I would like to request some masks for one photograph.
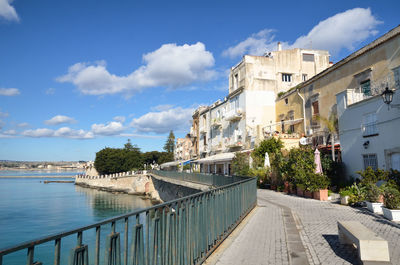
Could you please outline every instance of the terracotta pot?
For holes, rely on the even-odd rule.
[[[290,183],[289,186],[289,193],[292,194],[296,194],[296,190],[293,185],[293,184]]]
[[[310,191],[305,190],[304,193],[304,197],[308,198],[312,198],[313,197],[313,193]]]
[[[379,195],[378,203],[379,202],[380,203],[384,203],[384,199],[383,195]]]
[[[323,201],[327,201],[328,199],[328,189],[324,189],[317,191],[313,192],[313,198],[317,200]]]
[[[289,183],[290,182],[286,181],[284,183],[284,191],[285,193],[289,193]]]
[[[297,196],[303,196],[303,194],[304,194],[302,189],[298,187],[297,188]]]

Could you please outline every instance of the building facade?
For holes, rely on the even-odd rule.
[[[310,79],[291,89],[277,99],[276,106],[276,122],[279,126],[275,128],[280,132],[290,130],[306,135],[314,146],[325,146],[332,143],[332,134],[334,135],[338,133],[331,130],[329,125],[337,119],[337,109],[336,94],[346,91],[348,100],[352,102],[356,102],[381,93],[391,78],[393,78],[393,71],[400,65],[400,26],[399,26],[335,64]],[[339,144],[338,138],[334,144]]]
[[[391,106],[397,105],[397,107],[389,107],[383,102],[382,98],[379,94],[370,96],[354,102],[352,91],[345,90],[337,95],[339,126],[339,131],[343,161],[346,166],[346,176],[359,177],[356,172],[360,170],[365,170],[369,165],[374,169],[380,168],[385,170],[394,169],[400,171],[400,140],[399,136],[400,126],[400,93],[399,70],[395,69],[394,74],[397,72],[397,82],[390,80],[387,85],[392,89],[396,89]]]
[[[198,136],[198,143],[197,156],[201,159],[198,161],[202,172],[211,173],[220,173],[229,174],[231,165],[227,159],[232,159],[234,155],[224,156],[220,154],[239,152],[253,149],[258,143],[270,134],[275,131],[276,124],[275,103],[278,94],[283,92],[329,67],[329,53],[325,51],[301,49],[282,50],[278,44],[278,50],[262,56],[252,56],[246,55],[239,64],[231,68],[229,79],[229,93],[223,100],[219,100],[207,107],[202,107],[194,112],[192,129]]]

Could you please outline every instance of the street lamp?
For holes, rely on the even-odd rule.
[[[387,104],[389,106],[390,103],[392,102],[393,98],[394,91],[389,89],[387,86],[386,89],[383,91],[381,95],[385,104]]]

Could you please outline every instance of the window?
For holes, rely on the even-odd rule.
[[[365,80],[367,81],[361,82],[360,87],[361,85],[361,92],[366,96],[371,96],[370,80]]]
[[[398,67],[397,67],[393,69],[394,77],[394,86],[395,84],[396,89],[400,89],[400,66]]]
[[[288,105],[288,98],[285,98],[285,104]]]
[[[378,162],[377,159],[377,155],[375,154],[365,154],[364,156],[363,154],[364,169],[367,169],[368,166],[372,167],[372,169],[377,170],[377,166]]]
[[[305,54],[304,52],[303,57],[303,61],[314,62],[314,54]]]
[[[292,121],[294,120],[294,111],[290,111],[288,114],[289,120]],[[295,128],[294,124],[290,124],[290,126],[289,130],[291,133],[295,132]]]
[[[238,74],[235,74],[234,77],[233,84],[233,88],[235,91],[238,87]]]
[[[281,132],[284,133],[285,131],[284,120],[281,120]]]
[[[377,120],[377,118],[376,113],[371,113],[363,116],[363,126],[362,124],[363,137],[373,136],[378,135]]]
[[[393,153],[391,156],[391,168],[394,170],[400,171],[400,153]]]
[[[319,105],[318,101],[314,101],[313,103],[312,101],[312,114],[314,115],[318,115],[319,113]]]
[[[307,74],[302,74],[302,80],[303,82],[307,80]]]
[[[282,82],[291,82],[292,76],[291,74],[282,73]]]

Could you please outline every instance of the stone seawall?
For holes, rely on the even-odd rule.
[[[133,195],[141,196],[142,198],[149,199],[154,203],[160,203],[180,198],[211,189],[211,186],[173,179],[159,176],[152,174],[148,174],[146,175],[143,174],[139,175],[134,175],[129,177],[111,178],[85,178],[75,177],[75,184],[84,187],[93,188],[104,191],[115,192],[121,192]]]
[[[75,178],[75,184],[80,186],[89,188],[93,188],[104,191],[115,192],[121,192],[133,195],[138,195],[143,198],[152,200],[153,203],[161,203],[162,201],[157,191],[154,187],[152,180],[149,176],[145,175],[136,175],[131,177],[115,178],[100,178],[96,179],[80,178]]]

